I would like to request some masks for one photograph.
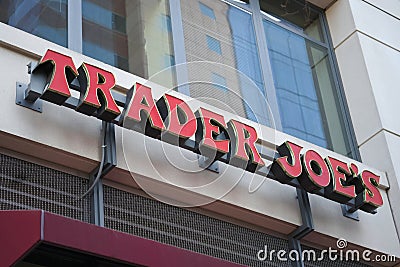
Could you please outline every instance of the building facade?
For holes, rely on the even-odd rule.
[[[2,83],[0,94],[2,120],[0,124],[0,240],[4,247],[0,255],[0,266],[236,266],[400,266],[400,124],[396,115],[400,111],[397,105],[400,63],[400,0],[339,0],[335,1],[269,0],[0,0],[0,72]],[[208,146],[204,142],[207,130],[212,128],[209,133]],[[315,180],[324,177],[328,179],[324,185]],[[290,176],[297,165],[301,173]]]

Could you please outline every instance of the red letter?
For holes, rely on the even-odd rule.
[[[357,196],[356,200],[356,204],[361,209],[368,212],[373,212],[377,208],[383,205],[383,201],[382,197],[378,188],[379,184],[380,177],[371,172],[367,170],[364,170],[361,175],[362,182],[365,189]]]
[[[195,116],[190,108],[184,101],[169,94],[165,94],[164,96],[157,101],[157,106],[164,121],[167,126],[167,130],[163,133],[162,140],[166,141],[173,144],[180,144],[195,134],[197,125]]]
[[[159,135],[162,130],[165,130],[165,127],[152,96],[151,88],[140,84],[136,83],[135,87],[136,90],[134,94],[126,108],[127,112],[124,118],[124,127],[136,130],[152,137],[159,138]],[[129,91],[133,92],[133,88]]]
[[[221,139],[221,134],[226,131],[226,125],[223,116],[203,108],[200,108],[196,113],[198,123],[196,135],[196,143],[199,150],[201,154],[210,157],[218,159],[223,155],[229,153],[229,141],[222,137]],[[216,138],[220,137],[220,139]]]
[[[302,161],[304,170],[302,175],[299,177],[299,181],[304,188],[305,189],[310,192],[323,188],[329,185],[330,181],[330,175],[329,170],[324,160],[317,152],[312,150],[308,150],[302,157]]]
[[[69,83],[78,76],[78,72],[72,60],[72,58],[51,50],[47,50],[46,54],[41,59],[38,66],[33,70],[32,75],[40,74],[39,75],[44,73],[45,77],[50,75],[49,83],[46,87],[46,79],[35,79],[37,78],[31,80],[31,86],[36,87],[42,87],[33,89],[40,90],[44,90],[41,98],[56,104],[61,105],[71,96],[69,88]]]
[[[275,179],[282,183],[286,183],[290,182],[294,178],[296,178],[300,176],[302,172],[302,165],[300,159],[300,154],[302,147],[298,145],[288,141],[280,145],[277,149],[281,157],[276,159],[273,163],[271,169],[274,175],[275,175]]]
[[[228,123],[228,130],[231,142],[230,159],[230,163],[235,166],[243,168],[245,167],[249,172],[254,172],[260,167],[264,166],[265,164],[258,152],[255,146],[255,144],[258,139],[256,130],[252,127],[232,119]]]
[[[347,164],[341,161],[334,158],[329,157],[325,160],[328,164],[332,177],[331,182],[325,190],[325,195],[329,198],[334,200],[340,203],[347,203],[348,201],[356,196],[355,189],[355,185],[346,185],[347,179],[352,177],[352,173]]]
[[[115,84],[115,79],[112,73],[86,63],[83,63],[79,69],[79,77],[78,77],[81,88],[81,98],[80,103],[77,108],[77,111],[90,115],[97,111],[97,117],[107,121],[111,121],[121,113],[112,95],[110,90],[114,88]],[[101,98],[100,101],[97,96],[98,92]]]

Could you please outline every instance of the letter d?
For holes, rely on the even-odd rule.
[[[267,258],[267,247],[265,244],[264,250],[262,249],[258,251],[257,256],[258,260],[263,261],[265,261]],[[262,254],[262,253],[264,253],[263,257]]]

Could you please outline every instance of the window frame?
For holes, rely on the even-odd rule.
[[[203,15],[208,17],[213,20],[216,20],[215,14],[213,9],[208,6],[200,1],[197,3],[199,4],[199,8],[202,14]],[[209,14],[208,12],[212,12]],[[207,11],[208,11],[207,13],[206,11]]]
[[[219,55],[222,55],[222,52],[221,41],[207,34],[206,35],[206,39],[207,45],[209,50],[214,52]]]
[[[319,46],[326,48],[328,52],[328,59],[337,92],[338,102],[338,108],[342,115],[344,128],[352,157],[356,160],[361,161],[361,158],[357,143],[356,138],[347,103],[337,61],[336,58],[326,16],[324,10],[309,3],[311,9],[319,13],[324,43],[309,36],[297,28],[284,21],[276,21],[261,12],[259,0],[249,0],[249,3],[243,3],[233,0],[219,0],[236,7],[251,14],[255,31],[256,40],[261,68],[262,77],[266,92],[268,101],[270,105],[275,124],[275,129],[283,132],[282,127],[273,76],[270,58],[268,51],[267,41],[263,27],[263,19],[300,36],[310,41]],[[169,0],[170,13],[173,41],[175,64],[180,66],[176,70],[176,74],[177,84],[184,84],[180,86],[176,89],[183,94],[190,95],[188,73],[186,65],[187,61],[186,59],[182,17],[181,13],[180,0]],[[82,30],[82,0],[67,0],[68,5],[67,10],[67,48],[82,54],[82,45],[83,41]],[[195,0],[200,4],[205,4],[198,0]]]

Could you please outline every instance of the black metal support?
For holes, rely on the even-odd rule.
[[[197,156],[198,158],[198,163],[199,167],[204,168],[213,172],[218,173],[219,173],[219,166],[217,161],[214,161],[214,160],[204,156],[198,154]]]
[[[105,154],[105,161],[104,166],[102,171],[102,175],[105,175],[115,167],[117,163],[116,155],[116,151],[115,130],[115,125],[111,123],[108,123],[103,121],[103,129],[101,130],[105,131],[104,138],[104,143],[106,147]]]
[[[32,101],[28,94],[27,95],[28,89],[29,91],[28,85],[21,83],[17,82],[16,85],[16,98],[15,102],[16,104],[30,109],[41,113],[42,111],[42,106],[43,100],[39,99],[36,99]]]
[[[102,127],[102,144],[101,148],[102,158],[99,166],[95,168],[89,176],[89,180],[90,186],[87,192],[78,199],[81,199],[90,194],[90,203],[92,212],[91,217],[91,222],[100,226],[104,226],[104,209],[103,188],[101,179],[116,166],[116,152],[115,131],[115,127],[114,123],[119,123],[119,117],[113,123],[103,122]],[[40,71],[35,71],[37,64],[36,62],[32,62],[27,65],[28,69],[28,74],[31,74],[30,81],[28,85],[17,82],[16,85],[16,104],[20,105],[38,112],[42,112],[42,106],[43,100],[40,98],[44,90],[48,86],[47,73]],[[70,97],[62,105],[75,110],[78,105],[79,99],[72,97]],[[124,106],[127,97],[117,92],[112,92],[117,104]],[[79,81],[75,78],[69,85],[72,90],[80,91]]]
[[[291,251],[295,251],[294,250],[298,252],[298,260],[292,261],[291,260],[291,265],[294,267],[304,267],[304,263],[301,257],[302,253],[301,244],[300,240],[293,238],[289,238],[289,248]]]
[[[103,187],[102,182],[100,179],[93,188],[92,191],[90,198],[91,208],[91,223],[95,224],[96,225],[104,227],[104,208]],[[92,184],[95,180],[96,175],[91,175],[90,178],[90,183]]]
[[[292,267],[304,267],[304,263],[301,256],[302,254],[301,244],[300,240],[314,230],[314,226],[313,222],[311,209],[309,200],[307,192],[302,189],[297,188],[297,196],[303,224],[291,233],[289,235],[289,249],[298,251],[299,259],[295,261],[292,261]]]
[[[102,153],[105,153],[102,157],[103,161],[104,159],[103,165],[101,162],[99,165],[90,175],[90,183],[92,187],[95,182],[91,195],[91,209],[92,207],[91,222],[96,225],[104,226],[104,206],[103,189],[102,178],[116,166],[116,153],[115,130],[115,125],[111,123],[103,122],[102,127],[103,136],[102,145]],[[98,180],[96,181],[97,176],[100,175]],[[100,169],[101,165],[102,167],[101,171]]]
[[[359,221],[359,217],[357,209],[355,209],[355,208],[345,204],[341,204],[342,214],[346,217],[352,219],[356,221]]]

